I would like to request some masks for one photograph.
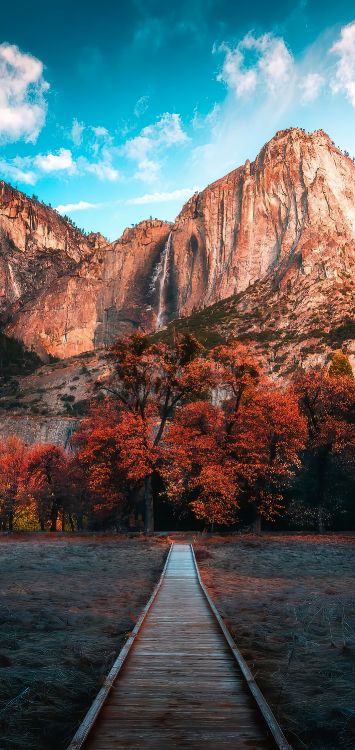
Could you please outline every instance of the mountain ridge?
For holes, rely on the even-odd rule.
[[[141,328],[149,331],[245,291],[248,302],[236,303],[238,320],[244,304],[244,315],[249,316],[250,339],[255,338],[258,325],[267,329],[269,324],[264,313],[253,318],[252,308],[273,309],[275,331],[300,325],[305,338],[312,329],[312,319],[318,317],[326,332],[352,317],[352,285],[354,278],[355,229],[355,166],[321,129],[310,134],[297,127],[277,132],[261,150],[253,163],[249,161],[208,186],[188,200],[173,224],[159,220],[147,220],[125,230],[118,240],[108,244],[99,233],[84,235],[55,211],[0,183],[0,306],[5,333],[22,341],[44,358],[49,354],[65,358],[110,344],[117,335]],[[326,299],[333,296],[335,300],[329,305]]]

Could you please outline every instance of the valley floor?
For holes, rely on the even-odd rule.
[[[80,720],[85,713],[128,634],[132,629],[160,574],[168,547],[164,540],[124,539],[106,536],[83,537],[17,536],[0,536],[0,750],[62,750],[66,748]]]
[[[355,747],[355,536],[310,537],[271,536],[257,537],[200,537],[195,549],[203,579],[265,695],[295,750],[349,750]]]

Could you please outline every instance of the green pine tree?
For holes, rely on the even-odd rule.
[[[346,354],[341,350],[336,350],[332,356],[332,358],[328,373],[330,377],[349,377],[353,379],[354,377],[353,371],[349,360]]]

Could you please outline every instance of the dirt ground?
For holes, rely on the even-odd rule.
[[[318,537],[274,536],[260,537],[199,538],[195,545],[196,554],[204,581],[271,706],[295,750],[354,750],[355,740],[355,537]]]
[[[0,536],[0,750],[64,750],[102,682],[127,635],[132,629],[160,574],[168,547],[165,540],[123,539],[115,537],[38,537]]]

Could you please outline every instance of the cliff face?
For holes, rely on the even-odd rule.
[[[8,210],[17,216],[14,226],[0,214],[0,228],[2,232],[0,263],[0,297],[2,301],[2,312],[8,334],[23,341],[28,348],[34,348],[43,359],[48,354],[60,357],[69,357],[111,342],[118,335],[144,325],[147,330],[153,329],[155,317],[152,305],[155,292],[149,285],[169,233],[169,224],[159,221],[145,221],[133,228],[126,230],[120,240],[110,245],[98,234],[85,236],[66,222],[55,212],[39,204],[36,219],[32,218],[32,202],[17,192]],[[21,211],[15,209],[20,195]],[[15,239],[21,247],[15,246]]]
[[[300,326],[307,333],[317,321],[328,329],[351,316],[352,285],[354,280],[355,218],[355,167],[351,160],[342,154],[322,130],[309,135],[297,128],[277,134],[262,150],[253,163],[248,162],[194,196],[184,207],[174,225],[158,221],[147,221],[125,231],[118,241],[108,245],[100,235],[84,236],[52,210],[0,183],[0,293],[2,317],[8,334],[19,338],[43,356],[47,353],[66,358],[108,344],[118,335],[142,326],[147,330],[164,326],[168,321],[241,293],[243,302],[238,302],[238,324],[244,330],[244,322],[250,319],[251,331],[273,324],[276,330]]]
[[[329,248],[337,249],[355,241],[355,165],[337,149],[322,130],[309,135],[298,129],[279,132],[265,147],[252,164],[248,162],[190,199],[177,219],[173,232],[172,247],[175,299],[175,309],[180,314],[189,314],[194,307],[211,304],[243,290],[272,270],[286,266],[296,257],[303,258],[302,264],[313,263],[313,252],[317,266],[322,265],[322,258],[329,267]]]

